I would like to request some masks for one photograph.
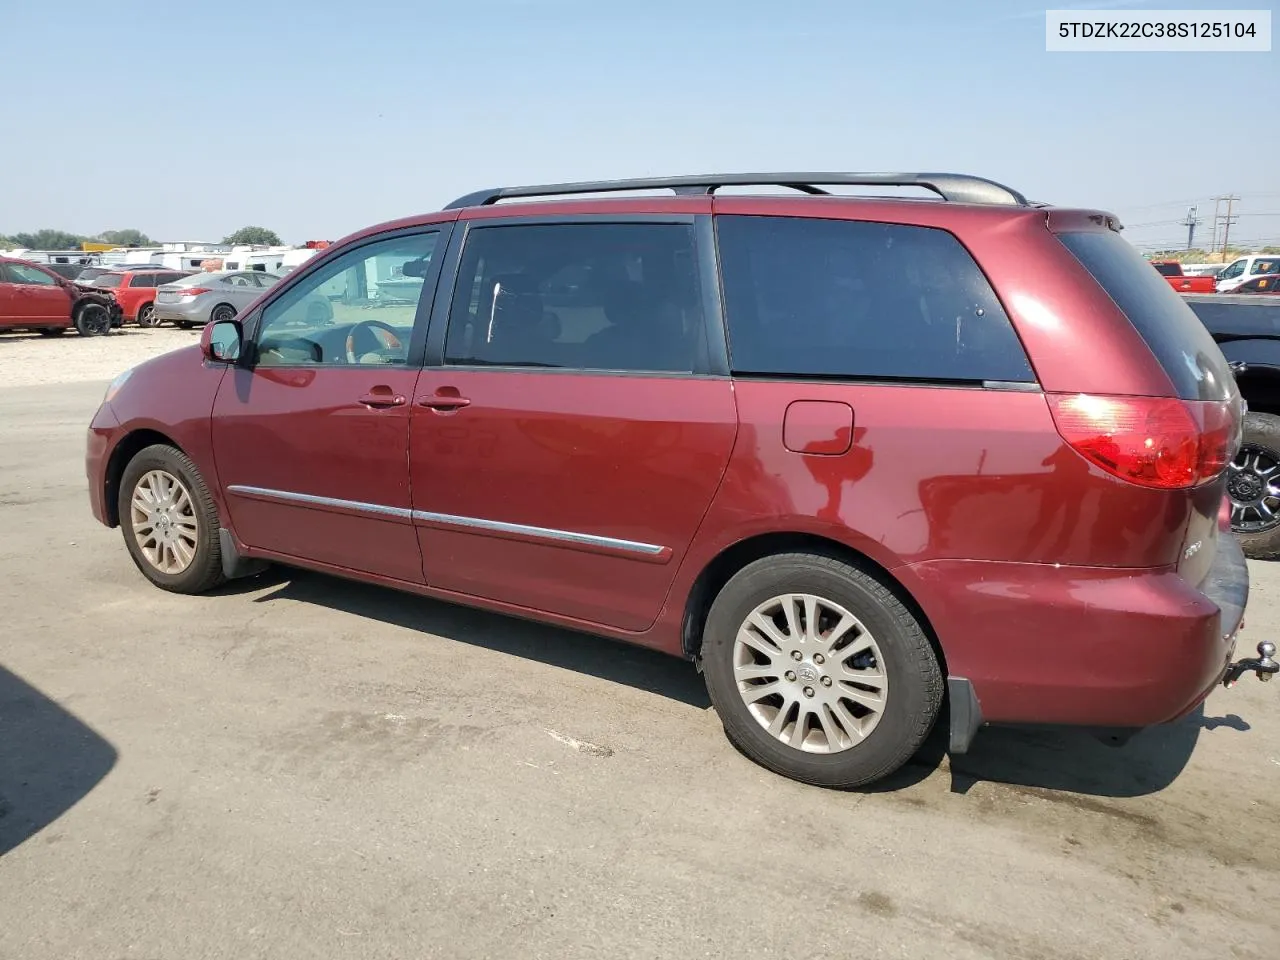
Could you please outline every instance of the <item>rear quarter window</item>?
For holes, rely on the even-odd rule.
[[[716,219],[733,372],[740,375],[974,383],[986,381],[1035,382],[1035,376],[1014,329],[978,265],[954,235],[937,228],[855,221],[723,214]]]
[[[1230,398],[1234,381],[1223,355],[1206,328],[1178,294],[1153,271],[1133,246],[1113,231],[1079,231],[1058,234],[1060,241],[1088,271],[1137,330],[1168,376],[1179,398],[1190,400],[1221,400]]]

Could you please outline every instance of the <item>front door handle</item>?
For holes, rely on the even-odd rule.
[[[449,411],[468,406],[471,401],[467,398],[459,396],[439,395],[433,395],[417,398],[417,404],[430,409],[442,411]]]
[[[392,393],[389,388],[376,388],[358,399],[361,404],[374,408],[390,408],[404,405],[407,401],[404,396]]]

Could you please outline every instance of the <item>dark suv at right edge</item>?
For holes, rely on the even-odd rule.
[[[1227,525],[1224,472],[1241,443],[1242,401],[1222,352],[1174,291],[1129,245],[1108,213],[1045,207],[987,179],[943,174],[778,174],[705,176],[496,189],[461,198],[442,211],[372,227],[326,249],[230,319],[208,324],[198,346],[146,361],[113,382],[88,434],[87,468],[94,516],[121,531],[138,569],[159,588],[193,594],[278,561],[650,646],[698,662],[728,736],[757,763],[804,782],[847,788],[882,778],[913,756],[949,700],[950,749],[962,753],[984,721],[1135,729],[1185,716],[1224,678],[1275,669],[1270,658],[1230,665],[1249,587],[1244,558]],[[829,184],[926,186],[943,202],[830,196]],[[802,197],[716,195],[729,185],[785,185]],[[306,313],[316,296],[333,305],[323,323]],[[662,187],[676,196],[616,197]]]

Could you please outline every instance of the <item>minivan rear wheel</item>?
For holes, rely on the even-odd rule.
[[[1227,493],[1231,503],[1231,525],[1246,555],[1254,559],[1269,559],[1280,556],[1280,417],[1270,414],[1251,412],[1245,416],[1242,445],[1235,459],[1228,467]]]
[[[731,742],[752,760],[777,773],[809,784],[846,789],[868,784],[894,772],[918,751],[937,719],[943,696],[943,676],[933,649],[919,622],[894,593],[869,574],[835,557],[795,552],[767,557],[746,566],[727,583],[713,602],[704,631],[702,659],[709,694]]]

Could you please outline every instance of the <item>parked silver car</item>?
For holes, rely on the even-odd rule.
[[[185,328],[233,318],[269,288],[283,279],[278,275],[257,271],[220,271],[197,273],[158,287],[154,307],[156,321],[171,321],[180,327]]]

